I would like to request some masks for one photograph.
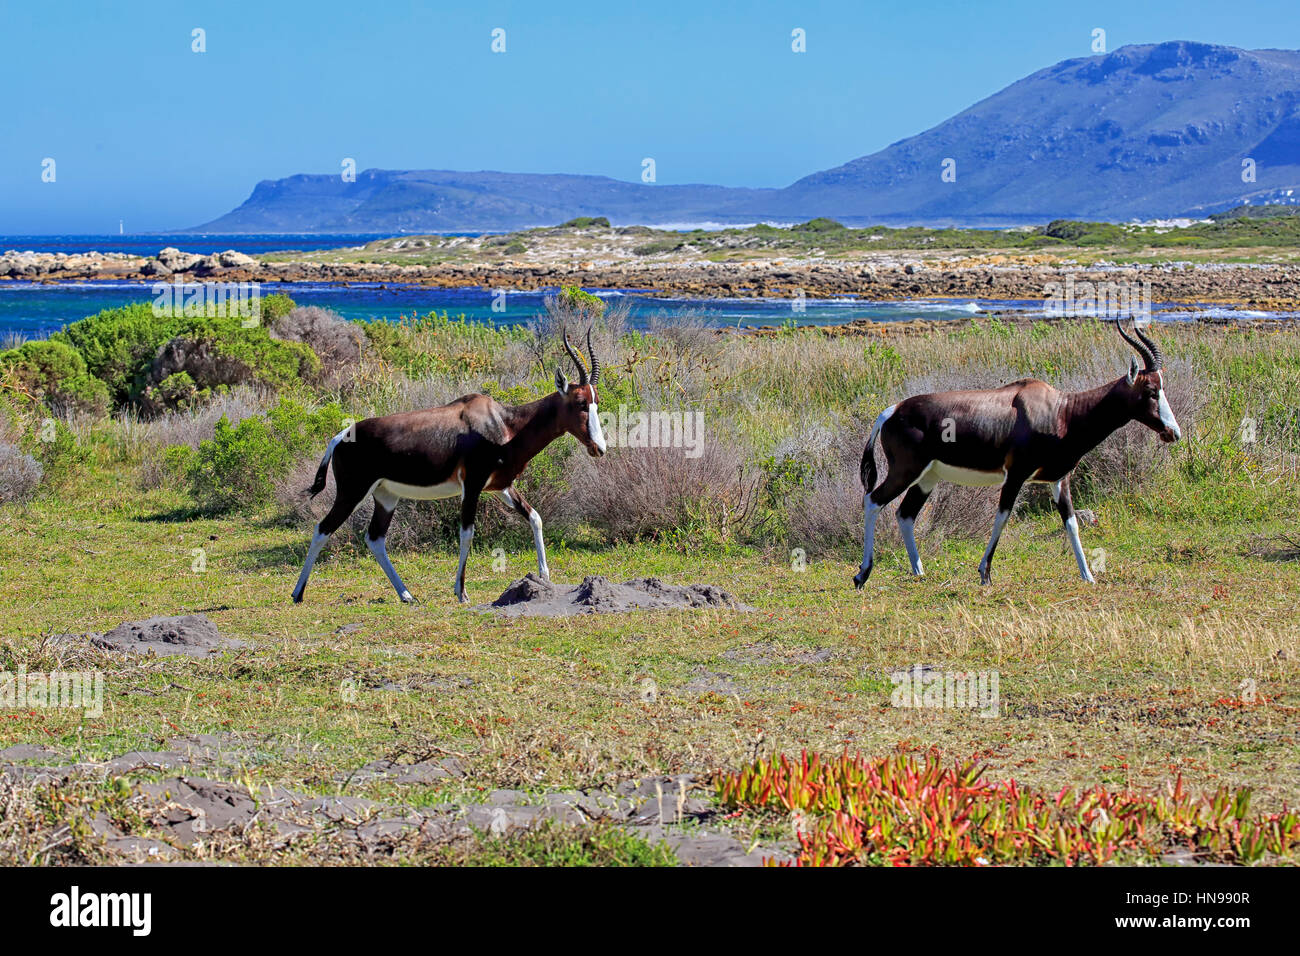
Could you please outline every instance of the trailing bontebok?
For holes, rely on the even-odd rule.
[[[540,576],[549,579],[540,517],[512,484],[533,457],[565,432],[575,435],[595,458],[607,451],[598,416],[596,385],[601,371],[587,332],[587,346],[591,361],[590,375],[564,335],[564,346],[578,369],[579,381],[570,384],[561,370],[556,368],[556,392],[526,405],[506,407],[484,394],[466,395],[445,406],[366,419],[331,438],[309,493],[314,496],[325,488],[327,469],[332,462],[337,490],[333,506],[316,527],[301,574],[292,595],[295,602],[301,602],[312,567],[327,539],[369,494],[374,496],[374,512],[365,540],[403,603],[413,599],[389,560],[385,545],[386,533],[399,498],[432,499],[460,496],[460,554],[454,589],[459,602],[467,601],[464,579],[479,498],[486,490],[528,521],[532,530]]]
[[[896,516],[914,575],[924,574],[912,529],[918,514],[939,480],[970,486],[1002,486],[991,537],[978,568],[983,585],[989,583],[992,561],[999,537],[1024,482],[1048,482],[1084,581],[1094,582],[1080,540],[1071,497],[1070,476],[1080,459],[1114,431],[1134,420],[1152,429],[1167,443],[1180,439],[1180,429],[1165,395],[1160,348],[1134,323],[1135,340],[1117,321],[1118,332],[1144,360],[1142,368],[1131,355],[1128,375],[1090,390],[1064,394],[1039,380],[1023,379],[995,389],[916,395],[886,409],[873,423],[859,471],[864,488],[864,545],[862,563],[853,581],[860,590],[872,571],[875,522],[883,508],[906,491]],[[876,487],[875,445],[879,437],[889,469],[883,481]]]

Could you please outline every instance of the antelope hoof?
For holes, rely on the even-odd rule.
[[[298,591],[294,591],[291,596],[292,598],[292,603],[297,604],[301,604],[303,600],[303,593]]]
[[[860,569],[853,579],[855,589],[862,590],[872,570],[872,566]]]
[[[403,591],[400,596],[400,600],[405,604],[412,604],[417,603],[409,591]]]
[[[981,585],[987,585],[991,584],[991,572],[989,568],[980,565],[979,572]]]
[[[469,599],[466,592],[462,590],[462,591],[457,594],[457,599],[460,604],[465,604],[469,603]]]

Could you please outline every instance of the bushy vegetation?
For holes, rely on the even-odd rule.
[[[592,228],[610,228],[610,222],[607,217],[600,216],[598,217],[578,217],[565,222],[559,228],[573,228],[577,229]]]
[[[0,505],[27,501],[34,495],[43,475],[43,470],[35,458],[13,445],[0,441]]]
[[[1250,790],[1220,791],[1198,799],[1187,792],[1180,778],[1167,793],[1113,792],[1100,785],[1082,792],[1040,793],[1018,786],[1014,780],[988,781],[978,765],[946,767],[933,755],[921,761],[907,754],[875,759],[847,755],[826,757],[804,753],[797,761],[781,755],[718,778],[717,793],[724,809],[794,813],[798,849],[795,864],[815,866],[872,865],[917,865],[1100,864],[1110,862],[1158,862],[1163,854],[1181,848],[1194,853],[1199,862],[1248,863],[1291,854],[1300,844],[1300,816],[1293,811],[1268,814],[1250,814]]]
[[[259,370],[237,404],[213,405],[224,390],[191,372],[202,363],[187,363],[139,394],[166,411],[128,455],[141,463],[143,485],[184,487],[202,509],[260,508],[273,501],[292,520],[310,524],[313,506],[301,499],[325,443],[343,421],[443,403],[484,390],[506,404],[523,404],[551,391],[555,367],[574,373],[558,336],[562,327],[579,337],[590,323],[605,368],[600,393],[611,453],[597,461],[563,437],[535,459],[519,483],[554,533],[579,541],[660,540],[676,548],[754,546],[850,556],[861,545],[859,458],[869,425],[883,407],[911,393],[994,385],[1029,375],[1067,390],[1091,387],[1121,375],[1129,355],[1109,325],[1091,320],[1020,325],[991,318],[953,324],[923,337],[841,337],[810,328],[763,337],[725,336],[686,320],[642,332],[627,329],[625,310],[576,288],[564,288],[531,327],[498,327],[432,314],[390,322],[349,323],[323,310],[290,309],[267,331],[202,325],[213,354],[240,357]],[[1075,503],[1082,509],[1118,499],[1174,512],[1198,506],[1235,514],[1266,515],[1296,478],[1300,456],[1300,339],[1294,333],[1187,325],[1161,326],[1169,394],[1186,440],[1166,447],[1143,427],[1130,424],[1085,458],[1076,476]],[[143,343],[162,339],[146,309],[132,308],[74,323],[51,347],[74,377],[82,361],[118,394],[130,395],[145,366],[159,368]],[[917,533],[934,538],[986,536],[996,492],[941,485],[921,515]],[[17,448],[36,459],[51,480],[68,472],[85,451],[58,416],[32,413]],[[391,547],[445,547],[454,537],[455,509],[439,503],[406,504],[392,534]],[[701,447],[621,447],[641,414],[703,415]],[[528,538],[523,524],[487,503],[481,531]],[[1050,509],[1044,492],[1031,488],[1021,497],[1024,510]],[[889,546],[894,523],[881,522],[882,547]],[[30,438],[48,416],[45,441]],[[368,520],[365,504],[353,524]]]
[[[215,423],[213,437],[200,442],[196,450],[184,445],[173,446],[167,453],[167,467],[188,483],[197,502],[207,510],[251,509],[270,500],[276,485],[305,454],[319,449],[329,437],[343,428],[343,410],[335,403],[310,411],[293,400],[281,398],[263,417],[248,417],[233,426],[224,415]]]
[[[1033,374],[1066,389],[1090,387],[1120,376],[1128,357],[1110,326],[1088,321],[1021,327],[997,321],[972,321],[923,337],[884,341],[831,337],[813,329],[765,338],[728,338],[709,333],[614,334],[598,319],[596,343],[606,367],[600,393],[611,453],[595,461],[563,437],[535,459],[519,483],[552,530],[582,540],[624,541],[651,538],[685,550],[705,546],[753,545],[848,555],[859,547],[861,528],[858,459],[870,423],[883,407],[910,393],[996,384]],[[1084,509],[1118,497],[1145,506],[1150,495],[1175,508],[1165,490],[1214,484],[1221,506],[1264,510],[1297,468],[1300,445],[1293,395],[1300,384],[1300,344],[1294,336],[1241,333],[1190,325],[1162,328],[1169,394],[1186,436],[1177,446],[1164,446],[1142,426],[1127,426],[1086,458],[1078,473],[1075,502]],[[531,330],[501,329],[429,316],[366,328],[374,364],[349,395],[346,411],[356,417],[442,403],[471,391],[486,391],[506,403],[523,403],[548,392],[554,367],[571,368],[557,337],[563,318],[553,318]],[[941,485],[923,512],[918,531],[933,537],[984,537],[991,521],[996,492]],[[684,447],[617,447],[642,412],[703,413],[704,438],[696,454],[688,456]],[[445,547],[454,537],[455,509],[435,503],[409,504],[393,528],[392,546]],[[297,492],[309,481],[320,448],[312,448],[278,489],[277,500],[306,523],[311,519]],[[487,505],[483,532],[527,535],[521,524]],[[1046,494],[1032,488],[1022,497],[1022,508],[1050,510]],[[353,521],[359,528],[368,519],[365,505]],[[1242,431],[1243,419],[1258,423],[1251,435]],[[571,321],[583,303],[564,305]],[[892,522],[881,523],[882,535],[892,536]]]
[[[60,341],[38,341],[25,342],[16,348],[0,353],[0,374],[9,373],[11,384],[59,409],[103,414],[109,406],[109,389],[103,381],[89,374],[86,362],[78,351]]]
[[[1300,243],[1300,216],[1274,215],[1226,215],[1213,221],[1178,228],[1057,219],[1043,226],[1008,229],[897,227],[882,225],[848,227],[832,219],[820,218],[786,228],[762,224],[749,227],[678,232],[657,230],[646,233],[647,241],[632,249],[636,255],[651,255],[688,250],[701,255],[718,252],[763,249],[796,253],[814,249],[831,254],[888,250],[953,250],[1028,251],[1059,248],[1106,249],[1129,252],[1148,249],[1278,247],[1293,247]]]
[[[315,375],[320,367],[319,358],[302,343],[273,340],[262,324],[247,325],[239,316],[218,317],[157,314],[151,305],[142,304],[107,310],[73,323],[51,337],[51,343],[71,347],[80,358],[87,372],[104,384],[115,407],[143,403],[151,412],[163,409],[168,397],[180,396],[189,403],[209,397],[214,390],[248,382],[279,389]],[[183,372],[189,379],[167,380]],[[280,307],[272,303],[269,314],[274,315]],[[263,309],[275,296],[263,300]]]

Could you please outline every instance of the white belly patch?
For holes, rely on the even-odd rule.
[[[427,486],[418,486],[400,483],[389,480],[383,480],[377,483],[377,488],[401,498],[428,500],[456,497],[462,494],[462,485],[460,481],[445,482],[440,484]]]
[[[979,487],[989,487],[1000,486],[1005,482],[1006,474],[1004,470],[989,472],[958,467],[935,460],[931,462],[917,479],[916,483],[925,487],[931,487],[939,481],[944,481],[964,486]]]

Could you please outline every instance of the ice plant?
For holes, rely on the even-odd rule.
[[[1221,862],[1253,862],[1267,854],[1286,855],[1300,845],[1300,816],[1285,808],[1280,813],[1250,816],[1250,790],[1226,790],[1196,800],[1187,794],[1180,777],[1167,792],[1109,791],[1101,786],[1076,792],[1066,787],[1054,795],[1024,789],[1013,780],[990,782],[979,765],[945,766],[931,754],[922,763],[909,754],[872,759],[856,755],[825,756],[804,752],[796,762],[784,755],[717,778],[719,804],[732,811],[780,811],[798,818],[796,865],[829,866],[855,864],[925,865],[969,865],[1041,863],[1100,864],[1122,851],[1154,857],[1177,846],[1188,847],[1200,857]]]

